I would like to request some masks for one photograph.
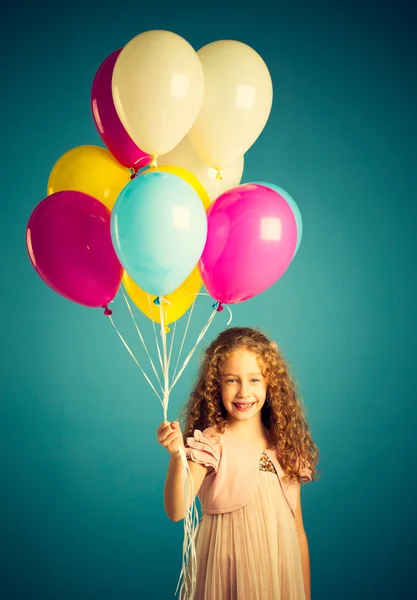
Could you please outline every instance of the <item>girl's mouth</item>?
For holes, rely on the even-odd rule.
[[[237,410],[241,412],[245,412],[249,410],[255,405],[255,402],[249,404],[247,403],[233,403],[233,404]]]

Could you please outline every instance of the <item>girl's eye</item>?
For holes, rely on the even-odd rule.
[[[227,383],[234,383],[238,380],[231,378],[226,380]],[[256,378],[254,378],[250,381],[253,383],[259,383],[260,381],[260,379]]]

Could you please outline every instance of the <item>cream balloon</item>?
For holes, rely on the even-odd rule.
[[[213,200],[227,190],[239,185],[242,177],[244,166],[244,157],[240,156],[236,162],[230,166],[220,170],[218,178],[217,174],[217,170],[204,163],[194,149],[187,136],[172,151],[159,157],[157,162],[158,166],[165,166],[169,165],[184,168],[191,172],[199,181],[206,191],[210,199]]]
[[[205,87],[203,103],[198,116],[188,134],[189,139],[202,160],[214,168],[220,169],[230,166],[252,146],[264,128],[271,112],[273,93],[272,81],[268,68],[259,54],[249,46],[241,42],[230,40],[221,40],[206,45],[197,52],[203,67],[205,82]]]
[[[204,91],[204,76],[201,63],[193,47],[182,37],[172,32],[163,30],[153,30],[139,34],[124,47],[117,58],[113,71],[112,84],[113,101],[119,117],[126,130],[137,146],[150,155],[156,157],[173,149],[189,131],[201,107]]]

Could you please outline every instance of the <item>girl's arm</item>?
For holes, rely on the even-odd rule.
[[[301,555],[302,567],[306,600],[311,600],[311,585],[310,562],[308,542],[304,527],[302,515],[300,491],[300,486],[298,486],[298,494],[297,503],[295,511],[295,520]]]
[[[184,448],[183,438],[179,423],[176,421],[172,423],[165,421],[158,427],[157,436],[158,441],[170,454],[170,459],[169,466],[164,488],[164,507],[167,514],[170,519],[175,522],[179,521],[185,517],[186,508],[183,489],[182,462],[179,452],[179,447]],[[209,467],[203,465],[189,460],[188,463],[193,481],[193,496],[189,501],[193,501],[201,486]]]
[[[164,507],[168,516],[172,521],[177,522],[184,518],[186,509],[185,504],[183,487],[182,466],[182,462],[179,452],[171,454],[168,471],[164,488]],[[189,499],[192,501],[199,491],[209,468],[188,459],[188,463],[193,480],[193,487],[194,497]]]

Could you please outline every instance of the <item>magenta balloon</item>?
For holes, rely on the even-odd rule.
[[[283,197],[273,190],[260,185],[244,184],[227,191],[217,198],[207,211],[208,221],[208,235],[206,245],[199,263],[199,268],[204,285],[211,296],[218,302],[232,304],[247,300],[266,290],[282,276],[291,262],[297,244],[297,224],[292,210]]]
[[[75,191],[62,191],[49,195],[37,205],[31,215],[26,229],[26,246],[31,261],[39,276],[55,291],[71,301],[90,307],[105,307],[115,296],[120,285],[123,271],[111,242],[110,223],[111,212],[100,202],[87,194]]]
[[[115,51],[105,59],[99,68],[94,78],[91,91],[91,108],[95,124],[100,135],[103,141],[109,150],[119,163],[127,167],[133,168],[137,170],[145,166],[151,162],[151,157],[140,149],[133,141],[123,126],[119,118],[115,108],[112,93],[112,80],[114,65],[121,51],[121,49]]]

